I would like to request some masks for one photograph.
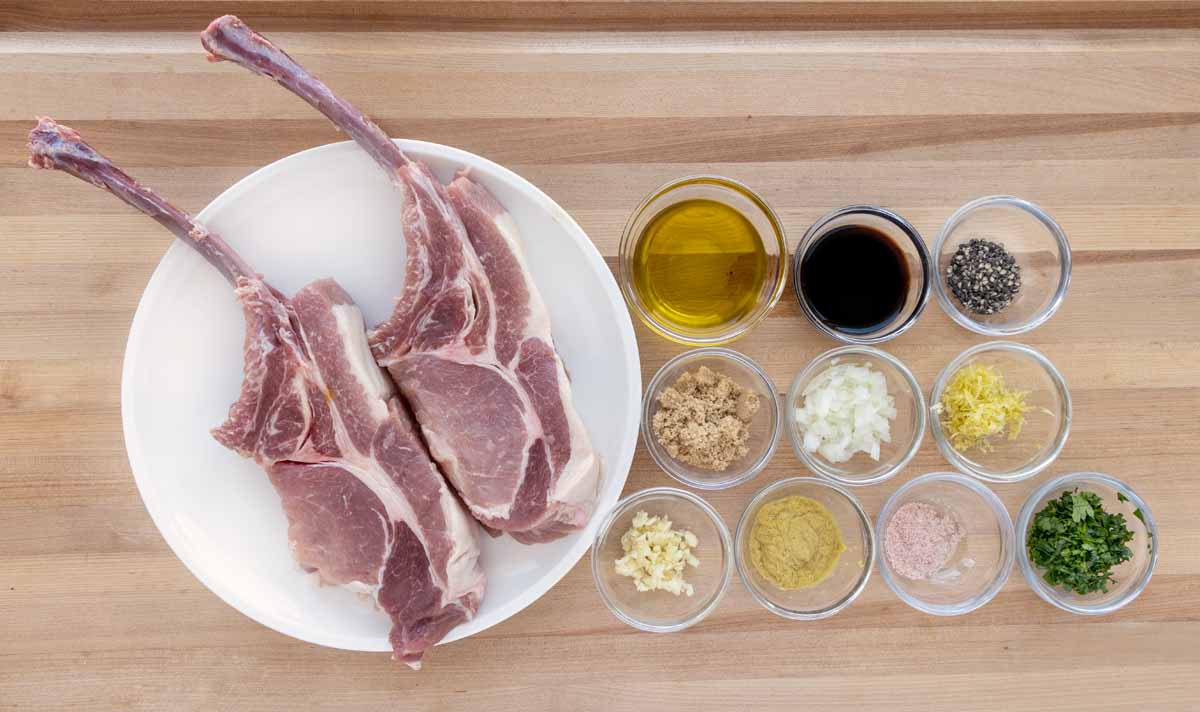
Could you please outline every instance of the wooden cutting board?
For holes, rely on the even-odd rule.
[[[249,2],[0,2],[0,457],[0,709],[295,709],[304,707],[563,710],[896,709],[1195,709],[1200,702],[1200,106],[1200,3],[1174,0],[691,2]],[[1023,340],[1043,350],[1064,372],[1074,395],[1075,421],[1065,452],[1043,478],[996,489],[1012,513],[1045,476],[1085,469],[1106,471],[1129,481],[1148,500],[1160,525],[1161,562],[1150,588],[1131,607],[1101,620],[1076,618],[1040,602],[1017,573],[990,606],[962,618],[942,620],[907,609],[876,576],[860,599],[836,618],[816,623],[785,622],[758,607],[738,580],[710,619],[679,635],[637,633],[610,617],[595,593],[586,559],[537,604],[480,636],[435,650],[419,675],[376,655],[323,649],[284,637],[245,618],[203,588],[168,550],[141,505],[125,460],[119,416],[119,373],[125,338],[139,295],[167,244],[159,227],[89,187],[24,169],[24,136],[38,113],[69,123],[188,210],[197,211],[224,188],[270,160],[340,138],[304,104],[243,72],[204,63],[195,34],[216,14],[233,10],[260,27],[397,135],[456,145],[507,165],[535,182],[572,213],[611,262],[626,215],[646,192],[672,177],[707,170],[738,178],[762,193],[782,215],[793,246],[808,224],[830,209],[852,202],[882,203],[909,218],[929,240],[958,204],[1000,191],[1038,201],[1058,218],[1071,240],[1076,261],[1071,291],[1060,314]],[[735,346],[763,364],[781,390],[807,361],[834,344],[815,333],[788,295],[765,323]],[[910,365],[926,389],[949,358],[981,339],[956,327],[932,304],[916,328],[886,347]],[[708,497],[731,525],[758,486],[803,470],[785,445],[756,481]],[[928,435],[920,455],[898,479],[857,492],[872,516],[895,487],[918,473],[947,469]],[[638,327],[645,377],[679,350]],[[626,491],[669,482],[640,450]]]

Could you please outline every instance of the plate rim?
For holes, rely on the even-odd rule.
[[[154,488],[135,425],[133,374],[138,371],[134,344],[141,339],[149,316],[148,297],[164,289],[162,264],[191,249],[176,238],[162,255],[141,294],[129,330],[122,359],[120,398],[123,439],[127,458],[142,504],[174,556],[205,588],[242,615],[285,636],[326,647],[365,652],[391,652],[386,637],[354,635],[326,637],[298,629],[260,609],[251,606],[233,589],[215,584],[195,562],[181,552],[186,550],[172,528],[159,519],[167,514],[151,505]],[[532,197],[583,250],[584,257],[601,276],[602,288],[628,348],[621,349],[632,387],[624,402],[628,422],[634,423],[621,441],[616,462],[602,464],[602,478],[619,478],[615,501],[620,500],[638,442],[642,380],[639,349],[631,318],[612,273],[594,242],[568,212],[533,183],[508,168],[476,154],[452,146],[420,140],[392,138],[394,143],[415,155],[433,154],[470,169],[487,171]],[[438,645],[452,642],[474,635],[506,621],[542,597],[576,566],[590,547],[607,507],[598,499],[596,511],[566,554],[536,583],[499,609],[490,623],[464,634],[464,625],[456,626]],[[258,168],[226,188],[193,217],[202,223],[225,204],[282,170],[288,162],[314,154],[347,150],[356,145],[351,140],[313,146],[280,158]]]

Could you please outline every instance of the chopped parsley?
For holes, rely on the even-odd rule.
[[[1105,512],[1098,494],[1077,489],[1072,492],[1063,492],[1059,498],[1050,501],[1035,516],[1026,541],[1032,562],[1043,571],[1043,579],[1051,585],[1063,587],[1080,595],[1084,595],[1098,591],[1107,592],[1109,585],[1117,582],[1110,572],[1116,566],[1132,558],[1132,552],[1127,544],[1135,536],[1128,527],[1123,514]]]
[[[1134,510],[1133,514],[1144,524],[1146,523],[1142,509],[1139,507]],[[1120,492],[1116,492],[1117,499],[1122,502],[1129,502],[1129,498]],[[1153,532],[1148,532],[1149,537],[1153,537]]]

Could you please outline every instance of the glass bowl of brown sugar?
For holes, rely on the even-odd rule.
[[[781,434],[782,422],[779,401],[773,382],[758,364],[741,353],[722,347],[706,347],[685,352],[668,361],[651,380],[644,395],[641,430],[644,442],[653,460],[671,477],[689,486],[704,490],[725,489],[749,480],[764,468],[774,452]]]

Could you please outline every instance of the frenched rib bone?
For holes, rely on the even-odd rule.
[[[370,340],[377,362],[386,368],[412,408],[433,456],[478,521],[526,543],[553,540],[585,526],[594,508],[601,466],[574,406],[566,373],[552,342],[548,312],[525,265],[515,222],[488,191],[463,174],[445,188],[423,165],[406,157],[381,129],[278,48],[231,15],[215,20],[202,35],[202,44],[213,58],[229,60],[279,83],[321,112],[372,156],[396,186],[403,203],[400,226],[406,247],[406,280],[391,317],[371,332]]]
[[[391,643],[397,658],[417,668],[424,652],[456,625],[475,616],[486,585],[479,563],[477,529],[433,463],[409,412],[371,356],[361,314],[345,291],[332,280],[315,281],[289,299],[267,284],[222,239],[137,182],[84,142],[76,132],[45,117],[30,134],[31,166],[63,170],[108,191],[153,218],[198,251],[233,284],[245,316],[244,377],[240,395],[226,422],[212,431],[218,442],[263,466],[280,497],[289,523],[289,540],[298,563],[327,583],[370,594],[392,621]]]

